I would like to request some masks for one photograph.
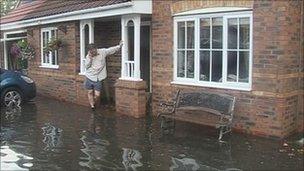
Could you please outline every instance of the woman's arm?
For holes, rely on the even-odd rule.
[[[123,43],[124,42],[120,41],[119,45],[108,48],[107,48],[104,50],[106,54],[107,55],[111,55],[115,53],[120,50],[121,46],[122,48]]]
[[[85,68],[88,69],[91,67],[92,63],[92,59],[89,55],[89,53],[86,57],[85,62]]]

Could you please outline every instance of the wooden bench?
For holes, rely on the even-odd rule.
[[[219,94],[203,92],[182,92],[178,90],[173,101],[169,102],[163,102],[159,105],[162,107],[162,112],[159,113],[157,117],[161,119],[161,127],[162,131],[169,132],[174,133],[175,127],[175,119],[180,120],[202,124],[198,120],[204,119],[204,113],[207,113],[216,116],[215,123],[211,124],[219,130],[219,135],[218,139],[221,140],[224,134],[231,132],[232,123],[234,110],[235,101],[235,97],[223,94]],[[178,111],[186,111],[190,114],[195,113],[191,111],[200,112],[196,115],[192,115],[186,119],[182,116],[177,114]],[[187,112],[183,112],[183,115],[187,115]]]

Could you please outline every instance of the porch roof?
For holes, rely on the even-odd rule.
[[[9,13],[5,16],[1,17],[1,19],[0,23],[3,24],[19,21],[42,17],[65,13],[74,11],[81,10],[98,7],[111,5],[118,4],[130,1],[132,0],[81,0],[73,1],[51,0],[34,0],[36,1],[31,1],[26,3],[22,3],[15,9]]]
[[[0,23],[1,25],[0,30],[10,30],[24,28],[31,26],[61,22],[76,20],[81,20],[85,19],[103,17],[108,16],[121,15],[135,13],[150,14],[152,13],[151,0],[140,1],[134,0],[81,0],[73,1],[51,0],[33,0],[27,3],[22,3],[14,10],[5,16],[1,17]]]

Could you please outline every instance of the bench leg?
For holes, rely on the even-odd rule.
[[[163,134],[170,134],[168,133],[174,134],[175,128],[175,119],[167,118],[163,116],[161,116],[161,130]]]
[[[221,140],[223,136],[223,131],[224,127],[222,126],[221,125],[220,130],[219,136],[218,140]]]
[[[225,126],[220,126],[220,129],[219,136],[218,140],[221,140],[224,134],[231,132],[231,125],[230,124]]]

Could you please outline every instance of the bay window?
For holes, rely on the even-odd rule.
[[[57,38],[57,29],[52,27],[53,28],[43,28],[41,31],[41,67],[54,68],[58,68],[58,51],[56,50],[50,51],[46,50],[46,46],[47,47],[49,42],[53,39]]]
[[[252,36],[252,15],[250,11],[246,12],[239,12],[221,13],[200,15],[184,16],[174,17],[174,79],[173,83],[191,85],[233,89],[246,90],[251,90]]]

